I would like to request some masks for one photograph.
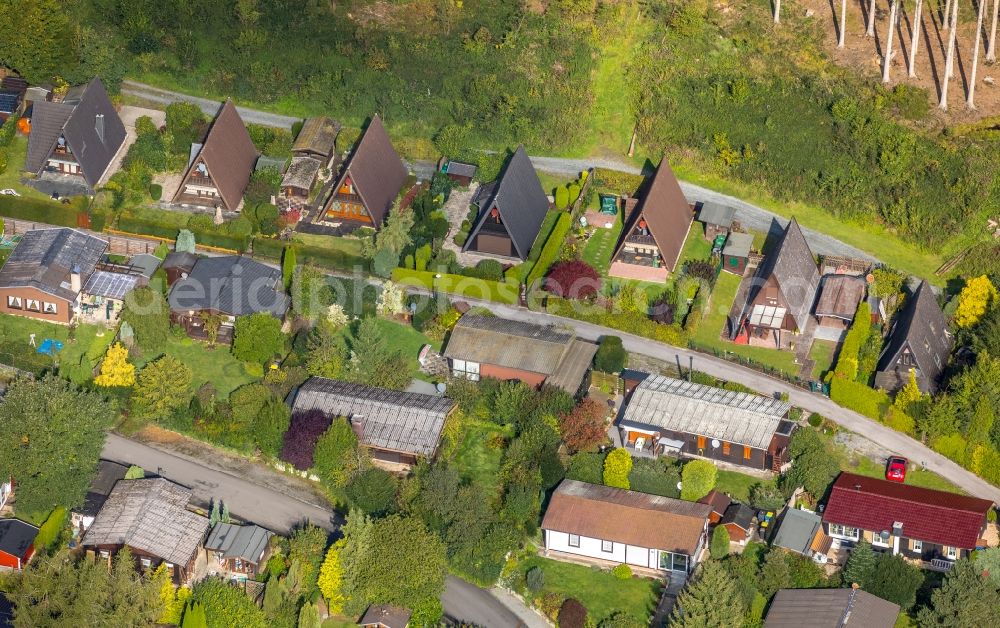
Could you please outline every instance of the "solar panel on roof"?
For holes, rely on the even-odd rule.
[[[133,275],[128,275],[103,271],[97,271],[92,274],[83,291],[88,294],[119,300],[123,299],[128,292],[135,288],[137,281],[137,277]]]
[[[17,107],[19,99],[19,95],[15,93],[5,92],[0,92],[0,111],[5,112],[13,112]]]

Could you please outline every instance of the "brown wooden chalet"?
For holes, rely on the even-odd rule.
[[[902,311],[898,313],[889,334],[888,341],[881,355],[875,377],[875,385],[891,392],[897,391],[908,383],[910,371],[914,372],[918,386],[923,393],[936,393],[941,374],[948,360],[953,344],[953,339],[947,328],[947,323],[929,284],[924,280]]]
[[[84,536],[81,543],[88,556],[110,563],[114,555],[124,548],[129,548],[135,559],[137,568],[145,572],[155,569],[161,564],[166,564],[175,584],[188,583],[193,576],[196,559],[209,528],[209,519],[187,509],[193,492],[162,478],[122,480],[117,483]]]
[[[777,399],[741,392],[730,391],[658,375],[652,375],[642,380],[634,389],[616,423],[622,443],[634,456],[657,456],[668,453],[693,455],[758,469],[778,471],[787,460],[787,447],[796,423],[787,419],[790,404]]]
[[[316,221],[343,223],[380,228],[408,178],[407,168],[395,150],[379,116],[375,114],[353,152],[342,168],[323,210],[317,214]]]
[[[864,277],[842,274],[823,276],[821,287],[814,314],[820,327],[846,332],[854,318],[857,308],[866,295],[867,287]]]
[[[36,101],[33,106],[27,154],[24,169],[39,176],[45,171],[80,177],[90,189],[95,189],[101,181],[126,139],[126,130],[100,79],[95,77],[88,84],[72,87],[61,102]]]
[[[473,202],[480,208],[477,218],[462,250],[509,258],[526,259],[533,245],[549,207],[549,202],[524,147],[520,145],[509,160],[497,181],[481,188]]]
[[[192,144],[187,169],[172,201],[179,204],[221,209],[231,212],[237,212],[259,155],[237,110],[231,100],[227,100],[222,106],[205,139],[204,144]]]
[[[219,521],[212,529],[204,545],[206,556],[210,563],[214,560],[219,567],[230,574],[240,574],[252,579],[257,576],[265,558],[273,533],[257,525],[238,525]]]
[[[324,166],[329,166],[336,153],[335,146],[336,140],[341,128],[340,124],[329,117],[321,116],[306,119],[294,142],[292,149],[293,157],[309,157],[317,160]]]
[[[746,270],[749,262],[754,239],[752,234],[746,233],[731,232],[728,236],[724,247],[722,251],[723,270],[737,275],[742,277]]]
[[[736,340],[781,348],[788,347],[794,336],[806,331],[820,281],[819,270],[808,244],[796,220],[792,218],[786,227],[781,239],[774,251],[767,255],[752,281],[739,321],[731,325],[732,335]]]
[[[675,176],[665,157],[661,162],[639,206],[627,217],[619,242],[614,252],[608,275],[617,277],[662,283],[676,267],[694,218],[692,207],[685,197]]]

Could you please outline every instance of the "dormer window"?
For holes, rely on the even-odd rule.
[[[95,114],[95,131],[99,139],[103,143],[105,143],[105,122],[103,114]]]

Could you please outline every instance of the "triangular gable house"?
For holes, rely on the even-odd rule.
[[[625,217],[625,224],[614,252],[608,275],[615,277],[656,282],[663,282],[676,267],[694,218],[693,211],[665,157],[655,172],[651,183],[640,204],[632,214]]]
[[[375,115],[346,163],[343,167],[323,211],[316,216],[319,221],[343,221],[380,228],[407,180],[408,170],[395,150],[379,116]]]
[[[734,338],[746,326],[750,334],[759,339],[773,338],[776,347],[785,347],[790,339],[789,335],[804,332],[809,324],[810,313],[815,302],[820,281],[819,270],[809,246],[796,220],[792,218],[786,227],[781,239],[774,251],[766,257],[753,280],[739,321],[732,328]]]
[[[875,385],[891,392],[897,391],[908,383],[910,370],[914,371],[920,392],[929,393],[936,392],[939,378],[946,364],[953,345],[953,339],[948,331],[945,318],[928,283],[923,280],[909,302],[897,316],[889,335],[889,341],[881,356],[876,373]]]
[[[227,211],[237,211],[242,201],[243,194],[248,184],[259,154],[232,100],[226,100],[214,121],[203,144],[192,144],[188,168],[173,199],[175,203],[208,207],[220,207]]]
[[[39,175],[45,169],[81,177],[90,189],[96,188],[124,143],[127,135],[125,128],[100,79],[95,77],[87,84],[71,88],[61,103],[38,101],[33,104],[32,124],[24,170]]]
[[[533,245],[549,207],[548,199],[523,145],[519,145],[498,179],[493,185],[492,190],[485,203],[481,203],[479,216],[463,247],[463,251],[471,251],[485,254],[526,259]]]

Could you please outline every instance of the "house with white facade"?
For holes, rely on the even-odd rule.
[[[656,571],[676,578],[685,579],[693,570],[705,546],[711,505],[687,501],[565,479],[554,491],[542,523],[545,541],[545,554],[551,558],[570,557],[592,560],[596,564],[618,563]]]

